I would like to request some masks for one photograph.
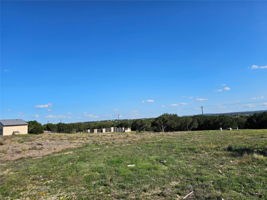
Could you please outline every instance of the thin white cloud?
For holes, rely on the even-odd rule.
[[[219,92],[224,92],[232,90],[230,89],[232,88],[225,86],[227,87],[225,87],[221,89],[216,90]]]
[[[99,118],[99,116],[85,112],[83,113],[85,117],[95,119]]]
[[[207,101],[209,99],[205,98],[197,98],[194,100],[199,101]]]
[[[254,104],[246,104],[245,106],[249,108],[254,108],[258,105]]]
[[[227,109],[227,106],[226,106],[222,104],[219,104],[215,105],[217,109],[223,110]]]
[[[195,98],[191,96],[190,97],[186,96],[182,96],[182,98],[187,98],[185,99],[193,100]]]
[[[181,102],[183,103],[174,104],[170,104],[170,106],[174,107],[187,105],[189,103],[187,103]]]
[[[64,115],[47,115],[46,118],[51,119],[61,119],[70,118]]]
[[[36,114],[32,117],[36,118],[40,118],[40,115],[38,114]]]
[[[261,104],[264,106],[267,106],[267,102],[265,102]]]
[[[36,108],[47,108],[52,107],[52,104],[46,104],[42,105],[35,105]]]
[[[153,99],[146,99],[148,100],[143,100],[142,103],[154,103],[156,101]]]
[[[250,99],[255,100],[263,100],[264,98],[264,96],[259,96],[257,97],[253,97]]]
[[[133,118],[141,116],[140,112],[137,110],[133,110],[133,112],[132,110],[130,114],[129,112],[129,117]]]
[[[253,65],[248,68],[253,69],[267,69],[267,65],[261,65],[263,66],[257,65]]]
[[[118,108],[114,108],[113,111],[114,112],[118,112],[120,110]]]
[[[105,114],[103,115],[102,116],[102,117],[107,118],[113,118],[115,116],[111,114]]]

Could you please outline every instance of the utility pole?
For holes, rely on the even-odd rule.
[[[202,105],[201,107],[202,115],[204,115],[204,110],[203,112],[204,107]]]
[[[118,121],[120,118],[120,114],[118,114]]]

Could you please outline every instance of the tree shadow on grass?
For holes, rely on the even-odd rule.
[[[261,148],[245,147],[235,146],[229,145],[226,150],[233,153],[236,156],[242,156],[246,154],[257,154],[265,156],[267,156],[267,148]]]

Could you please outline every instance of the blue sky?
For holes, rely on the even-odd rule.
[[[163,113],[176,113],[180,115],[200,114],[202,104],[206,113],[213,113],[267,109],[267,2],[259,1],[219,1],[166,1],[82,1],[78,2],[70,1],[2,1],[1,6],[2,19],[1,28],[1,63],[0,118],[22,118],[28,120],[37,120],[41,122],[70,122],[100,120],[104,119],[125,118],[155,117]]]

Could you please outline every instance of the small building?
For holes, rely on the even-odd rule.
[[[0,120],[0,135],[6,136],[9,135],[15,135],[28,134],[28,125],[26,121],[19,119],[9,119],[5,120]]]

